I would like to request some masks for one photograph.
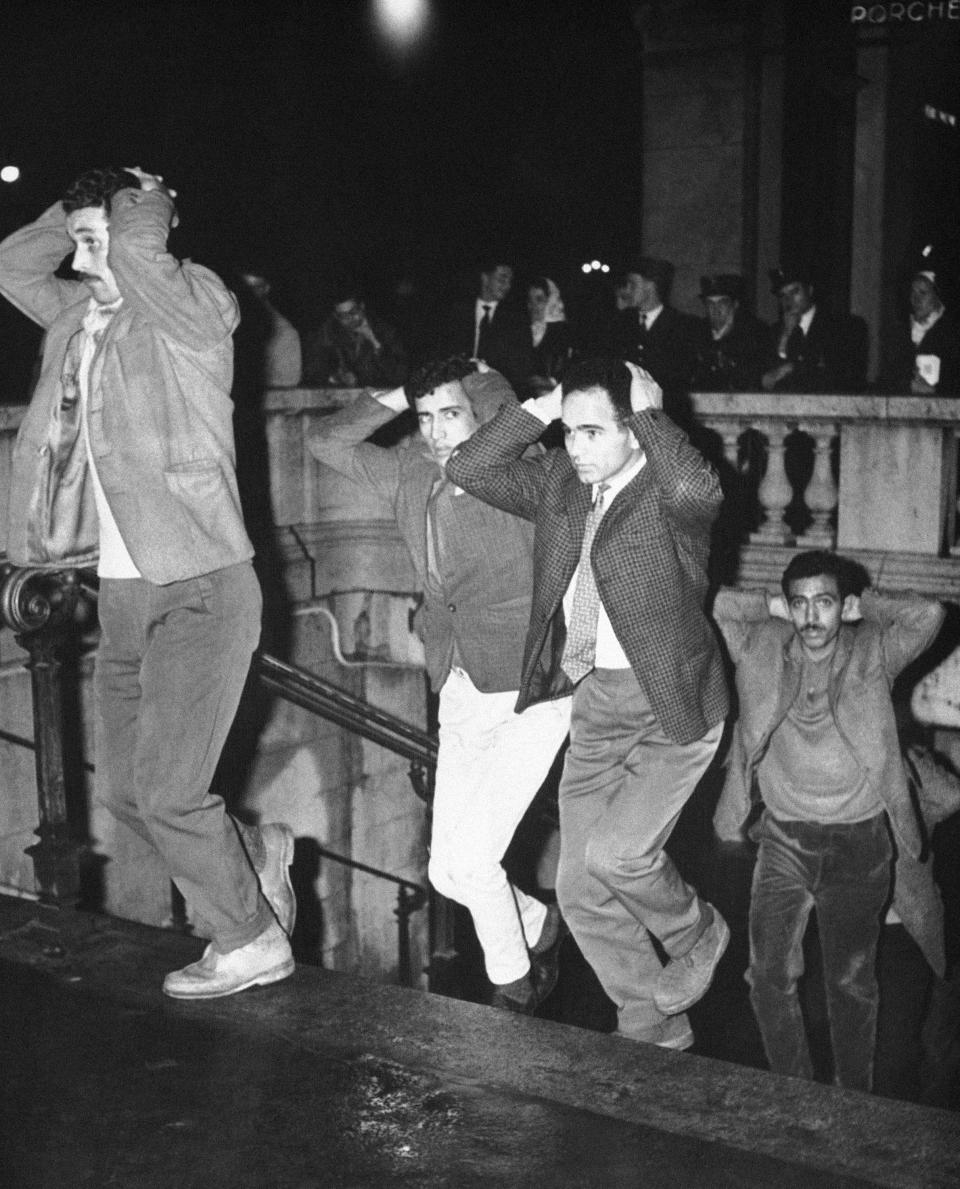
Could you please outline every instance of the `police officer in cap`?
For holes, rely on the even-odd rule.
[[[712,391],[749,391],[758,389],[766,346],[766,328],[743,304],[743,278],[735,273],[701,276],[701,296],[707,317],[698,321],[695,339],[695,358],[692,383],[693,390]]]
[[[857,391],[863,387],[866,357],[866,328],[861,319],[831,315],[820,303],[810,268],[805,263],[793,262],[770,272],[772,287],[780,302],[781,316],[773,330],[761,383],[764,390],[798,393]]]

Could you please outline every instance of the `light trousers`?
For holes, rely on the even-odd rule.
[[[528,947],[538,941],[546,916],[546,905],[509,883],[502,861],[520,821],[541,786],[569,729],[570,697],[531,706],[521,714],[514,713],[517,691],[486,693],[478,691],[466,673],[458,669],[451,671],[439,695],[439,746],[435,785],[429,879],[439,892],[469,909],[484,956],[489,981],[501,985],[523,977],[530,970]]]
[[[156,848],[189,906],[197,931],[226,952],[253,941],[273,920],[234,820],[227,814],[223,800],[210,792],[210,785],[241,696],[253,651],[260,637],[261,593],[250,563],[245,563],[161,587],[140,579],[102,579],[99,600],[101,636],[95,671],[97,797],[122,821]]]
[[[557,882],[558,903],[578,945],[618,1010],[618,1032],[636,1039],[657,1042],[666,1018],[653,1003],[653,990],[663,966],[650,938],[654,935],[671,957],[682,957],[691,950],[712,918],[694,889],[686,883],[664,849],[681,811],[713,758],[722,736],[722,722],[697,741],[682,745],[665,736],[643,691],[631,669],[595,669],[578,684],[574,693],[569,747],[560,786],[560,854]]]

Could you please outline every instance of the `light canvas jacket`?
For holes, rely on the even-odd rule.
[[[105,495],[127,549],[144,579],[160,585],[214,571],[250,558],[254,553],[244,527],[237,487],[230,393],[233,365],[232,333],[239,321],[235,299],[215,274],[201,266],[176,260],[165,248],[174,206],[163,192],[124,189],[114,197],[111,209],[109,262],[123,299],[96,351],[90,373],[88,419],[91,446]],[[60,416],[62,370],[69,340],[81,326],[90,295],[83,282],[59,279],[54,273],[73,246],[67,234],[61,202],[0,244],[0,292],[46,331],[41,373],[14,450],[8,532],[8,557],[17,564],[56,568],[92,566],[97,558],[97,519],[82,435],[69,440]]]
[[[918,818],[907,788],[890,690],[897,675],[929,646],[944,620],[944,610],[938,603],[913,597],[885,597],[867,590],[860,599],[863,622],[841,624],[830,666],[827,697],[838,730],[887,811],[898,846],[914,857],[921,855],[922,841]],[[713,613],[735,664],[739,711],[737,740],[715,821],[744,823],[749,815],[757,768],[776,729],[784,720],[799,691],[803,667],[801,649],[792,623],[768,616],[766,593],[720,590],[714,600]]]

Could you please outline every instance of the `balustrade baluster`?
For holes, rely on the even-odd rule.
[[[833,476],[831,457],[831,447],[837,433],[837,426],[831,422],[812,422],[800,424],[799,429],[814,439],[814,460],[811,478],[804,493],[804,501],[813,518],[811,523],[803,535],[797,539],[797,544],[807,548],[834,548],[836,544],[836,531],[829,521],[838,504],[838,489]]]
[[[791,532],[784,520],[784,514],[792,498],[792,489],[786,474],[784,459],[785,441],[790,427],[783,421],[763,419],[761,431],[767,440],[767,465],[764,477],[757,490],[763,518],[759,528],[750,534],[752,541],[764,544],[787,544],[791,537]]]

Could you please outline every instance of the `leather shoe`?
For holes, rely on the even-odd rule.
[[[557,906],[550,904],[548,908],[544,929],[549,929],[552,925],[555,933],[553,942],[541,952],[530,949],[531,975],[538,1005],[544,1002],[553,991],[558,981],[560,954],[563,942],[569,931],[567,926]]]
[[[526,1015],[533,1015],[538,1005],[537,993],[531,975],[526,975],[522,978],[507,984],[494,984],[491,1000],[491,1007]]]
[[[674,1015],[685,1011],[704,996],[711,983],[718,964],[730,941],[730,931],[724,919],[716,909],[709,906],[713,914],[713,919],[689,953],[682,957],[671,961],[661,971],[653,995],[654,1002],[659,1011],[667,1015]]]
[[[163,993],[177,999],[209,999],[231,995],[254,985],[265,985],[282,980],[293,973],[295,966],[289,941],[277,922],[273,922],[254,941],[223,954],[210,942],[200,960],[166,976],[163,983]]]
[[[294,835],[290,827],[279,822],[261,826],[261,834],[266,854],[264,870],[258,873],[262,893],[270,905],[281,927],[288,937],[292,936],[296,919],[297,903],[289,872],[294,856]]]

